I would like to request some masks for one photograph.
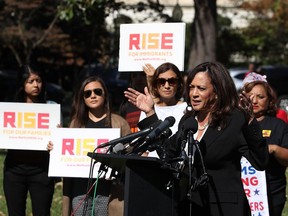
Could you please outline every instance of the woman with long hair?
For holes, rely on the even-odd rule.
[[[74,96],[72,107],[70,128],[120,128],[121,136],[127,135],[130,131],[130,127],[126,120],[117,114],[111,112],[108,90],[103,80],[99,77],[95,76],[87,77],[81,84],[80,87]],[[98,183],[96,201],[95,205],[93,205],[92,200],[93,194],[90,194],[95,190],[91,190],[92,192],[87,194],[87,185],[89,185],[89,178],[63,178],[63,216],[74,215],[91,215],[92,210],[92,206],[96,206],[93,210],[96,215],[103,216],[108,215],[108,205],[112,181],[99,178]],[[123,205],[118,205],[122,207],[116,211],[123,214]],[[48,146],[49,151],[53,148],[53,144],[50,142]]]
[[[33,215],[43,215],[47,216],[50,215],[50,211],[54,190],[54,178],[48,177],[49,154],[45,151],[27,150],[15,150],[9,149],[6,156],[4,164],[4,179],[3,183],[7,206],[9,215],[26,215],[26,201],[28,193],[29,192],[32,204],[32,211]],[[19,88],[17,94],[16,101],[26,103],[46,103],[46,98],[45,100],[46,93],[45,89],[46,85],[43,75],[39,69],[31,65],[24,65],[19,72]]]

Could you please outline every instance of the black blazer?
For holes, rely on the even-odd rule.
[[[243,113],[238,110],[234,110],[226,119],[228,124],[224,129],[219,127],[208,127],[199,144],[204,160],[204,162],[209,179],[207,187],[202,187],[192,193],[191,197],[192,209],[192,215],[198,216],[245,216],[250,215],[250,211],[248,201],[245,194],[241,180],[241,167],[240,160],[242,156],[246,157],[253,166],[259,170],[264,170],[268,163],[269,156],[268,147],[265,141],[262,137],[261,129],[258,123],[255,119],[248,126]],[[179,124],[177,133],[165,141],[163,145],[167,146],[169,157],[178,157],[180,153],[180,148],[182,129],[183,124],[187,116],[183,116]],[[180,191],[179,194],[179,215],[189,215],[190,202],[188,200],[186,195],[188,190],[187,185],[187,179],[184,174],[183,177],[179,182]],[[200,164],[199,155],[196,151],[193,176],[198,177],[203,173]],[[157,119],[156,114],[145,119],[138,124],[140,128],[146,127]]]

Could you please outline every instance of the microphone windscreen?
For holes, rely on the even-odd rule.
[[[121,143],[119,143],[115,145],[112,149],[112,153],[115,153],[116,154],[122,151],[123,149],[124,151],[124,145]]]
[[[176,120],[175,119],[173,116],[170,116],[164,119],[166,120],[170,123],[170,127],[174,125]]]
[[[190,116],[192,117],[187,118],[183,124],[183,132],[187,134],[188,131],[192,131],[193,134],[197,132],[198,128],[198,124],[194,116]]]

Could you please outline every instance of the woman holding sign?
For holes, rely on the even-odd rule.
[[[268,194],[269,210],[271,216],[281,216],[286,200],[286,178],[285,173],[288,162],[288,125],[283,121],[276,117],[277,108],[276,105],[277,100],[275,92],[267,82],[266,77],[255,73],[249,73],[243,81],[244,86],[243,91],[250,95],[254,95],[254,99],[252,100],[253,112],[262,129],[262,135],[267,141],[270,155],[269,162],[266,172]]]
[[[21,150],[8,150],[5,161],[4,168],[4,179],[3,183],[7,206],[9,215],[26,215],[26,202],[28,190],[31,198],[33,215],[50,215],[50,211],[54,190],[54,178],[48,177],[49,154],[45,151]],[[46,103],[45,96],[46,93],[45,88],[45,82],[40,70],[28,65],[26,65],[21,68],[20,75],[20,87],[17,96],[17,102],[30,103]]]
[[[70,125],[71,128],[121,128],[121,136],[127,135],[130,131],[129,125],[125,119],[118,115],[111,113],[109,99],[108,91],[103,80],[95,76],[87,78],[83,81],[77,94],[75,93],[72,108],[72,119]],[[71,214],[84,215],[91,215],[93,205],[92,200],[94,189],[91,189],[90,193],[86,194],[87,190],[88,180],[87,178],[63,178],[63,216],[67,216]],[[103,216],[108,215],[108,208],[109,196],[111,193],[111,186],[113,187],[116,185],[111,185],[111,181],[104,179],[99,179],[97,190],[97,194],[95,206],[93,210],[95,215]],[[119,205],[120,206],[113,215],[123,215],[123,205]],[[114,202],[110,196],[111,206]],[[51,145],[47,147],[51,150]]]

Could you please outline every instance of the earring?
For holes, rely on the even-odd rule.
[[[186,112],[187,110],[188,112],[193,110],[192,106],[189,104],[188,104],[186,108]]]

